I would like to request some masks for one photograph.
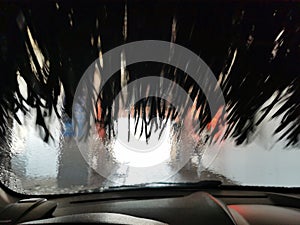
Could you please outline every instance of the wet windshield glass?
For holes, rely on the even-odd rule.
[[[0,2],[1,74],[0,79],[0,131],[1,137],[0,178],[2,183],[14,191],[31,194],[71,193],[90,190],[99,191],[124,185],[141,185],[160,182],[176,183],[195,182],[203,180],[221,180],[224,185],[276,186],[300,187],[300,179],[298,175],[300,151],[300,98],[299,71],[300,55],[300,3],[215,3],[191,1],[144,1],[121,1],[59,2],[50,1],[42,4],[38,2]]]

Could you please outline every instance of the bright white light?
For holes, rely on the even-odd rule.
[[[131,136],[129,141],[127,140],[128,126],[128,118],[120,118],[118,121],[118,133],[116,141],[113,147],[113,152],[114,156],[119,163],[125,164],[132,167],[149,167],[157,165],[166,161],[170,159],[171,145],[170,135],[171,131],[171,126],[170,122],[167,122],[163,132],[159,140],[158,139],[159,134],[162,129],[158,129],[155,133],[154,128],[150,137],[147,144],[145,139],[145,135],[144,131],[140,139],[134,132],[134,127],[135,125],[132,119],[130,121],[130,130]],[[137,132],[139,134],[141,129],[142,123],[138,123]]]
[[[284,32],[285,30],[286,29],[282,29],[281,31],[277,36],[275,40],[276,43],[280,38]]]

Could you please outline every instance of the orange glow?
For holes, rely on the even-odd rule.
[[[105,139],[106,135],[106,132],[104,124],[102,117],[102,111],[100,99],[98,99],[97,104],[97,115],[96,117],[97,121],[96,125],[96,129],[98,133],[98,135],[101,139]],[[99,121],[101,122],[98,122]]]
[[[219,140],[222,136],[224,132],[225,126],[225,125],[218,124],[220,119],[221,120],[222,120],[221,116],[225,116],[226,115],[222,115],[223,107],[220,107],[215,115],[212,119],[207,125],[207,129],[211,131],[213,131],[216,127],[218,131],[214,135],[214,140]]]
[[[207,129],[213,129],[211,130],[215,129],[218,124],[218,122],[222,115],[223,107],[220,107],[215,115],[212,119],[207,125]]]

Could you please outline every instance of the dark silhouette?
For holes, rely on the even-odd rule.
[[[43,127],[46,132],[43,138],[46,142],[51,135],[44,120],[47,113],[42,113],[44,108],[50,114],[53,108],[60,117],[60,112],[56,109],[61,81],[65,92],[65,112],[72,117],[72,103],[76,86],[87,67],[99,56],[99,51],[103,54],[113,48],[125,43],[140,40],[159,40],[172,41],[189,49],[200,56],[210,67],[219,81],[227,104],[228,118],[228,128],[225,136],[233,136],[238,144],[245,142],[258,125],[278,102],[284,98],[285,91],[291,96],[272,117],[285,114],[276,132],[279,132],[288,127],[281,137],[288,139],[288,145],[299,144],[300,124],[300,87],[299,83],[300,47],[300,4],[296,2],[280,3],[235,3],[183,1],[131,1],[125,2],[107,1],[77,1],[49,1],[45,2],[33,1],[14,2],[2,1],[0,5],[0,32],[1,54],[0,63],[1,67],[0,84],[0,132],[4,137],[11,115],[18,121],[17,110],[28,111],[26,104],[37,111],[36,124]],[[169,66],[149,62],[130,66],[126,70],[130,82],[143,75],[161,74],[163,70],[166,77],[173,79],[188,91],[196,83],[183,72]],[[121,75],[119,71],[104,88],[101,103],[101,124],[107,126],[111,124],[111,100],[121,88]],[[162,115],[176,116],[176,110],[165,113],[166,108],[161,103],[160,99],[150,98],[135,105],[136,117],[141,109],[145,115],[145,106],[150,104],[151,112],[159,111]],[[200,131],[211,122],[210,112],[204,95],[200,93],[197,99],[197,107],[202,106],[200,113],[201,126]],[[27,99],[23,98],[18,87],[17,73],[27,82]],[[30,34],[44,57],[44,65],[40,65],[39,59],[35,51]],[[259,118],[255,119],[260,108],[276,92],[275,100],[263,109]],[[190,96],[196,100],[198,90],[194,88]],[[145,120],[145,116],[140,117]]]

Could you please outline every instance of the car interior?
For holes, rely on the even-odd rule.
[[[113,1],[102,0],[80,1],[61,0],[55,1],[0,0],[0,224],[59,224],[196,225],[300,225],[300,177],[299,173],[300,139],[300,1],[201,1],[193,0],[141,1],[137,0]],[[152,143],[149,138],[158,136],[160,152],[143,158],[141,151]],[[148,94],[124,110],[128,99],[143,91]],[[120,91],[123,95],[115,106],[112,102]],[[92,74],[91,79],[82,80],[88,73]],[[146,79],[144,83],[135,83],[139,78]],[[159,96],[154,96],[159,90],[165,91]],[[193,62],[203,63],[192,68]],[[105,77],[107,71],[112,72],[111,76]],[[192,98],[192,104],[185,103]],[[136,151],[129,151],[133,145]],[[198,76],[191,76],[190,71]],[[144,145],[137,145],[140,140]],[[132,146],[127,143],[133,140]]]
[[[177,188],[164,187],[160,188],[141,188],[137,190],[117,190],[100,193],[67,195],[61,196],[30,196],[30,197],[10,192],[4,189],[1,190],[1,207],[0,220],[1,224],[65,224],[76,223],[99,224],[127,224],[131,225],[140,224],[220,224],[250,225],[283,224],[295,225],[300,223],[300,198],[298,189],[292,189],[288,190],[280,188],[246,188],[222,187],[217,184],[210,183],[211,188]]]

